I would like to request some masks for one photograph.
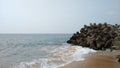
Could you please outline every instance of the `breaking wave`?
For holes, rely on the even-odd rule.
[[[96,52],[97,51],[88,48],[84,48],[80,46],[75,46],[67,45],[63,45],[58,47],[52,47],[54,48],[50,47],[46,47],[42,48],[44,50],[49,52],[50,53],[49,57],[36,59],[33,60],[28,62],[22,62],[12,68],[57,68],[65,65],[70,63],[74,61],[83,61],[84,60],[84,56],[89,54],[90,53]]]

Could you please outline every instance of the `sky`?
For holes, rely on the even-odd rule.
[[[0,0],[0,33],[75,33],[75,32],[80,30],[81,26],[82,28],[84,24],[94,23],[102,23],[106,22],[112,24],[120,24],[120,0]]]

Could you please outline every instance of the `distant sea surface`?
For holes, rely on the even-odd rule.
[[[83,60],[84,59],[83,56],[87,54],[95,51],[91,49],[79,47],[77,46],[71,46],[71,45],[66,43],[66,41],[73,35],[71,34],[0,34],[0,68],[57,68],[73,61]]]

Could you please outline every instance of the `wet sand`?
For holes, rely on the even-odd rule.
[[[62,67],[60,68],[120,68],[120,62],[119,64],[116,60],[116,55],[120,54],[120,51],[108,52],[100,52],[102,51],[92,54],[91,54],[87,56],[86,56],[84,61],[82,61],[76,62],[78,61],[74,62],[73,62]]]

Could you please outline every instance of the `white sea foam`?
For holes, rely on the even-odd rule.
[[[83,61],[84,60],[84,56],[90,53],[95,52],[97,51],[88,48],[84,48],[79,46],[60,46],[56,48],[51,51],[48,52],[50,52],[52,56],[48,58],[44,58],[36,59],[30,62],[22,62],[18,65],[13,68],[57,68],[61,66],[63,66],[67,64],[72,62],[73,61]]]

